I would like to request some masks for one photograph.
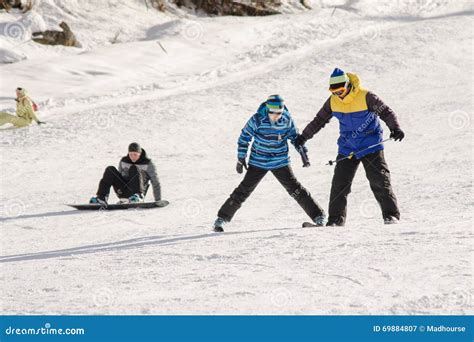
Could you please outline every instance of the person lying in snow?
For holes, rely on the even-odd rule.
[[[356,74],[346,73],[336,67],[330,77],[330,85],[329,89],[332,94],[326,101],[315,117],[295,140],[295,146],[303,145],[325,126],[334,115],[339,120],[340,136],[338,140],[339,152],[336,160],[343,159],[337,162],[334,172],[330,196],[329,211],[327,226],[344,226],[346,218],[347,197],[351,191],[352,180],[361,161],[363,165],[372,191],[382,210],[383,219],[385,224],[397,223],[400,218],[400,213],[395,195],[392,189],[389,169],[384,157],[383,135],[383,131],[379,118],[385,122],[391,131],[390,138],[401,141],[405,135],[401,129],[395,114],[377,95],[361,87],[359,78]]]
[[[17,102],[16,111],[16,115],[12,115],[5,112],[0,112],[0,126],[9,123],[17,127],[25,127],[30,125],[33,120],[38,124],[44,124],[44,122],[40,121],[35,114],[36,106],[31,99],[27,95],[27,91],[23,88],[20,87],[16,89],[16,97],[15,101]]]
[[[298,182],[291,168],[288,153],[288,147],[287,140],[293,143],[297,136],[296,127],[286,106],[283,99],[278,95],[273,95],[260,105],[256,113],[249,119],[238,140],[238,160],[236,169],[239,174],[243,173],[243,168],[247,169],[244,179],[225,202],[218,212],[218,216],[214,224],[214,232],[224,232],[223,227],[226,222],[230,222],[236,212],[253,191],[266,174],[270,171],[317,225],[322,227],[325,222],[325,215],[323,210],[304,187]],[[248,147],[253,137],[248,169],[246,163]]]
[[[102,178],[100,181],[96,196],[91,198],[89,203],[95,203],[103,205],[107,204],[108,197],[110,192],[110,188],[113,187],[115,192],[120,199],[120,203],[136,203],[144,201],[145,189],[150,181],[153,188],[155,201],[161,201],[161,188],[154,163],[147,156],[145,151],[139,144],[134,142],[129,145],[128,150],[128,154],[121,159],[118,169],[113,166],[109,166],[106,168]]]

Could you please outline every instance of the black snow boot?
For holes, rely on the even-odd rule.
[[[224,231],[223,227],[226,222],[225,220],[219,217],[215,220],[213,228],[214,233],[215,232],[224,232]]]
[[[326,225],[326,226],[330,226],[334,227],[337,226],[341,226],[341,227],[345,225],[345,219],[342,217],[329,216],[328,221]]]

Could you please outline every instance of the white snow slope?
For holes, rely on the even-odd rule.
[[[24,29],[30,31],[32,23],[67,20],[83,44],[81,49],[39,46],[20,37],[0,36],[2,51],[26,58],[18,63],[0,65],[0,109],[12,111],[15,86],[24,86],[40,105],[39,117],[48,124],[18,130],[3,126],[0,132],[1,154],[1,314],[473,314],[472,135],[473,54],[472,45],[473,10],[471,1],[367,1],[315,2],[314,10],[261,18],[204,18],[181,13],[164,14],[146,9],[141,1],[122,2],[102,1],[104,9],[82,8],[77,1],[41,0]],[[343,228],[301,229],[307,216],[270,174],[266,177],[221,235],[209,231],[221,204],[243,177],[235,173],[237,137],[246,121],[269,94],[281,93],[301,130],[309,122],[326,99],[329,74],[335,66],[359,74],[363,85],[378,94],[398,115],[406,136],[404,142],[387,142],[385,152],[403,217],[399,225],[385,226],[361,166],[357,174],[349,200],[347,225]],[[105,166],[116,165],[131,141],[139,141],[157,165],[165,199],[172,203],[164,209],[99,212],[78,212],[64,204],[86,202],[94,193]],[[312,167],[303,170],[298,154],[291,150],[294,172],[306,188],[327,209],[333,167],[323,165],[337,153],[338,124],[335,119],[308,143]],[[137,18],[116,44],[108,43],[121,23],[132,17]],[[2,25],[27,19],[16,12],[0,15]]]

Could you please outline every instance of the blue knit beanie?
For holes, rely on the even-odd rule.
[[[330,77],[330,79],[329,84],[331,89],[337,89],[337,88],[345,86],[349,79],[346,73],[342,70],[338,68],[335,68]]]
[[[266,102],[266,106],[269,112],[283,112],[284,106],[285,108],[284,99],[279,95],[273,95],[269,96]]]

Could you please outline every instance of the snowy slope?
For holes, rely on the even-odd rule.
[[[173,14],[160,14],[132,29],[123,43],[91,45],[82,53],[19,50],[30,58],[22,62],[0,66],[0,108],[14,108],[10,97],[16,85],[24,85],[41,104],[40,117],[49,123],[45,126],[16,130],[1,128],[2,206],[0,252],[2,313],[137,314],[189,313],[254,314],[472,314],[472,96],[472,30],[458,30],[472,26],[472,5],[463,2],[429,1],[420,9],[416,2],[406,2],[407,6],[374,6],[372,1],[340,1],[337,6],[320,1],[314,11],[263,18],[181,18]],[[306,215],[269,174],[220,236],[209,232],[218,208],[242,178],[234,172],[237,134],[261,101],[273,92],[283,95],[300,128],[308,123],[327,96],[327,77],[335,66],[358,73],[366,87],[375,91],[395,110],[408,137],[401,143],[387,143],[386,155],[403,215],[398,226],[382,226],[380,214],[362,169],[357,174],[349,201],[348,225],[342,229],[299,229]],[[63,204],[83,202],[93,194],[105,166],[117,164],[132,139],[140,142],[157,164],[165,198],[172,203],[167,208],[143,211],[82,213],[70,209]],[[323,206],[327,206],[333,168],[323,165],[336,154],[337,122],[332,122],[308,144],[312,168],[302,169],[298,154],[291,152],[295,174]]]

